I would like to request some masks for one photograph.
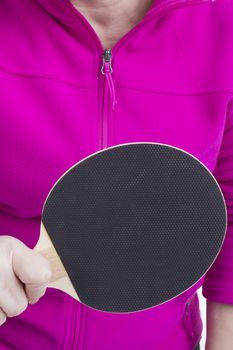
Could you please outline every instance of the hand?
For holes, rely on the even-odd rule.
[[[7,317],[11,317],[19,315],[21,313],[27,308],[28,304],[34,304],[44,295],[47,286],[51,278],[52,274],[51,268],[49,262],[41,255],[28,248],[22,241],[10,236],[0,236],[0,326],[5,322]]]

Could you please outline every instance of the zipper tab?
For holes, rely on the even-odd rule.
[[[104,49],[103,56],[103,62],[101,70],[102,73],[105,74],[105,62],[109,63],[110,70],[111,74],[113,70],[112,69],[111,63],[112,57],[112,53],[110,49]]]
[[[112,110],[115,110],[116,104],[117,103],[115,93],[115,89],[114,84],[112,79],[112,75],[111,75],[113,71],[112,66],[112,62],[111,64],[112,58],[112,53],[110,49],[104,49],[103,56],[103,61],[101,71],[102,74],[106,76],[107,81],[111,97],[112,105]]]

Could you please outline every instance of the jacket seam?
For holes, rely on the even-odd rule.
[[[226,120],[225,131],[228,130],[228,129],[231,125],[230,123],[230,126],[227,124],[228,120],[229,117],[230,119],[230,116],[233,116],[233,95],[229,100],[227,105],[226,116]]]
[[[124,83],[116,82],[116,86],[137,91],[149,93],[163,94],[174,95],[199,95],[215,93],[227,93],[233,95],[233,89],[221,87],[215,87],[200,91],[169,91],[156,89],[152,89],[144,87],[133,86],[127,85]],[[59,79],[53,76],[36,74],[37,73],[19,72],[14,72],[0,65],[0,69],[1,69],[5,72],[14,76],[21,76],[27,78],[35,78],[52,80],[66,85],[88,89],[94,89],[98,88],[98,85],[89,84],[83,84],[83,82],[71,81]]]
[[[79,306],[75,300],[74,317],[74,334],[72,346],[72,350],[80,349],[78,347],[79,341],[81,334],[81,323],[83,322],[81,308],[77,306]],[[85,323],[85,320],[84,321]]]
[[[85,343],[86,327],[87,319],[86,321],[87,315],[87,306],[80,304],[80,310],[81,314],[80,323],[80,328],[78,340],[77,347],[74,349],[72,350],[85,350],[85,346],[84,348]]]
[[[72,317],[73,315],[72,319],[73,327],[72,338],[71,349],[75,350],[76,349],[76,345],[77,339],[79,336],[79,332],[80,328],[79,327],[80,325],[78,321],[79,312],[76,307],[76,300],[73,305],[73,302],[72,305]],[[72,298],[71,300],[73,301]],[[77,328],[78,326],[78,330]]]
[[[187,53],[186,48],[184,44],[180,38],[180,34],[179,36],[177,30],[177,25],[176,18],[174,15],[172,18],[172,26],[174,31],[175,37],[177,40],[178,44],[181,49],[182,54],[186,61],[190,71],[194,79],[194,80],[199,88],[200,89],[202,89],[202,85],[199,77],[196,70],[194,69],[193,64],[190,59],[190,55]]]
[[[57,78],[54,76],[52,76],[44,74],[35,73],[19,71],[13,71],[0,65],[0,69],[5,72],[11,75],[15,76],[19,76],[27,78],[36,78],[52,80],[58,82],[63,83],[67,85],[80,87],[85,88],[95,88],[98,86],[93,86],[90,84],[82,82],[74,81],[64,80]]]
[[[65,308],[63,324],[63,330],[62,337],[60,339],[59,350],[63,350],[64,348],[64,343],[66,347],[68,335],[69,332],[67,330],[67,325],[66,321],[67,317],[66,317],[68,314],[68,299],[66,296],[64,301],[65,303]],[[69,330],[69,327],[68,328]]]
[[[163,94],[180,95],[199,95],[215,93],[225,93],[229,94],[233,96],[233,89],[221,87],[216,87],[205,89],[198,91],[175,91],[170,90],[170,91],[155,89],[150,89],[142,87],[127,86],[127,85],[120,83],[116,83],[116,86],[139,91],[143,92]]]
[[[224,135],[224,134],[226,130],[227,120],[229,111],[228,108],[230,102],[233,97],[233,93],[231,91],[231,98],[230,96],[226,104],[226,106],[225,113],[223,117],[224,119],[224,125],[222,133],[221,140],[220,142],[218,151],[216,157],[216,162],[214,167],[212,171],[212,174],[215,175],[215,170],[217,166],[219,157],[220,157],[221,148],[223,143]],[[215,259],[212,264],[209,268],[207,272],[206,273],[210,270],[211,267],[214,263],[216,259]],[[227,199],[225,194],[224,196],[225,200]],[[220,183],[216,177],[217,182],[220,184]]]

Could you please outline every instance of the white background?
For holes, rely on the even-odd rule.
[[[203,329],[201,343],[201,348],[199,349],[203,350],[206,348],[204,348],[206,336],[206,300],[202,295],[202,288],[199,288],[198,293],[199,297],[200,307],[201,314],[203,325]]]

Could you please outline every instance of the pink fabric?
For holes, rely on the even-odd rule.
[[[112,51],[112,81],[110,86],[101,72],[103,47],[94,30],[80,12],[75,9],[68,0],[1,0],[0,5],[0,158],[1,162],[0,183],[0,233],[18,237],[30,247],[35,245],[39,236],[40,218],[43,203],[51,187],[64,171],[84,157],[102,148],[123,143],[142,141],[166,143],[183,149],[201,160],[217,178],[225,196],[228,212],[228,227],[226,240],[220,253],[208,272],[199,282],[184,293],[163,305],[138,313],[122,315],[112,315],[96,311],[83,306],[65,294],[55,289],[48,289],[45,295],[37,304],[29,306],[25,312],[17,317],[9,319],[0,329],[0,349],[45,350],[60,349],[77,350],[192,350],[201,336],[202,324],[196,290],[203,285],[203,294],[207,298],[224,303],[233,303],[233,89],[233,0],[156,0],[141,22],[116,43]],[[117,103],[113,111],[110,87],[115,91]]]

